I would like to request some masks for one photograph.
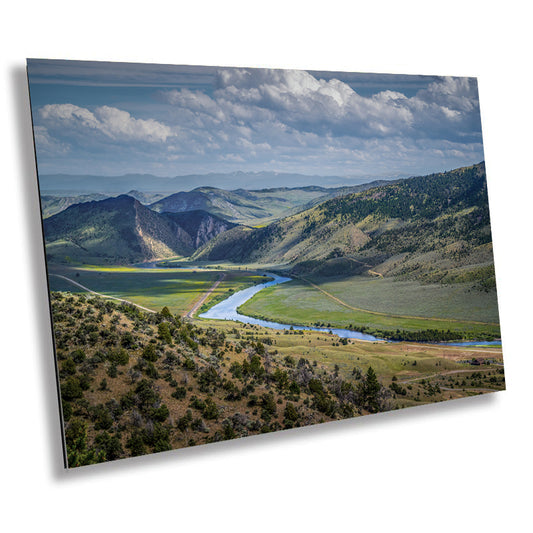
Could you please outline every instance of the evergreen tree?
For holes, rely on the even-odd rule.
[[[367,371],[363,385],[363,396],[364,402],[369,411],[374,412],[379,411],[379,393],[381,389],[381,385],[378,380],[375,372],[371,366],[370,366]]]

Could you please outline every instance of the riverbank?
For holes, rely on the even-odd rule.
[[[430,329],[414,331],[402,330],[386,330],[372,329],[366,326],[354,326],[350,328],[339,328],[332,325],[307,325],[291,321],[279,322],[265,317],[242,312],[242,306],[260,292],[271,287],[292,281],[291,278],[271,273],[264,273],[274,280],[238,292],[212,307],[207,311],[199,315],[201,318],[223,320],[231,320],[247,324],[256,325],[276,330],[314,331],[334,334],[341,338],[371,341],[404,341],[433,343],[444,342],[449,344],[453,341],[459,346],[478,345],[483,346],[498,345],[502,342],[491,337],[479,338],[468,337],[466,333],[447,330]]]

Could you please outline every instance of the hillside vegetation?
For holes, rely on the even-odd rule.
[[[302,426],[503,389],[505,385],[500,350],[474,351],[451,348],[425,350],[420,346],[354,342],[317,332],[274,332],[253,326],[230,324],[216,329],[205,323],[198,325],[174,316],[164,307],[159,313],[147,314],[130,305],[65,293],[52,293],[51,301],[68,466],[73,467]]]
[[[230,339],[223,331],[195,326],[174,316],[165,308],[158,314],[145,314],[134,307],[93,298],[52,293],[52,305],[68,463],[72,467],[250,435],[274,431],[391,409],[393,405],[391,391],[382,387],[373,371],[355,373],[349,381],[342,378],[337,373],[316,368],[307,359],[275,358],[270,339],[238,336]]]
[[[490,290],[494,285],[490,224],[484,163],[443,173],[408,179],[331,199],[300,213],[277,221],[263,228],[252,229],[234,228],[212,240],[195,254],[195,259],[241,263],[254,262],[289,264],[294,274],[312,273],[337,276],[344,273],[353,274],[390,275],[432,282],[440,281],[451,282],[478,281],[481,289]]]

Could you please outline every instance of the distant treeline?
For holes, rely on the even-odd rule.
[[[483,163],[467,168],[462,168],[449,172],[413,178],[401,181],[393,185],[368,190],[362,193],[347,196],[332,200],[321,205],[321,210],[330,219],[340,215],[344,219],[349,219],[353,222],[358,222],[370,215],[379,216],[386,218],[400,218],[404,220],[423,220],[433,219],[441,215],[445,212],[456,212],[472,207],[484,206],[488,204],[485,172]]]
[[[471,332],[433,329],[427,329],[415,331],[403,330],[387,330],[377,329],[362,325],[357,325],[351,324],[347,326],[341,326],[328,323],[315,322],[314,324],[301,324],[291,323],[291,321],[284,319],[284,323],[294,326],[295,329],[302,325],[308,325],[320,328],[326,330],[340,327],[351,331],[364,333],[380,339],[395,341],[404,341],[434,343],[439,342],[468,340],[491,341],[495,339],[493,335],[478,333],[475,334]],[[260,320],[271,321],[271,318],[260,314],[247,311],[246,315]],[[236,309],[239,313],[244,314],[240,307]]]
[[[494,340],[494,336],[483,334],[478,334],[474,335],[469,332],[432,329],[428,329],[415,331],[401,330],[392,331],[388,330],[377,330],[363,326],[359,327],[355,326],[355,330],[381,338],[393,341],[399,341],[422,342],[430,343],[454,341],[469,340],[490,341]]]

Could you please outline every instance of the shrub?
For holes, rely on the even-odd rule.
[[[107,358],[110,362],[114,363],[117,365],[127,365],[129,362],[129,355],[127,351],[123,349],[113,350],[108,353]]]
[[[284,412],[284,417],[286,421],[294,422],[298,421],[299,417],[299,415],[298,411],[294,405],[294,404],[288,402],[286,405]]]
[[[63,400],[70,401],[83,397],[83,392],[78,378],[72,377],[68,379],[61,386],[61,396]]]
[[[139,431],[135,430],[132,434],[128,440],[126,444],[126,448],[130,450],[132,456],[138,456],[142,455],[146,453],[146,449],[144,444],[143,439]]]
[[[157,353],[155,345],[151,343],[148,343],[143,350],[142,357],[146,360],[152,362],[153,362],[157,361],[158,357],[159,357]]]
[[[73,360],[76,364],[79,364],[83,362],[86,358],[85,352],[81,349],[75,349],[71,354],[71,356]]]
[[[107,369],[107,375],[112,378],[116,378],[118,374],[117,369],[117,367],[115,363],[112,363]]]
[[[105,452],[106,460],[113,460],[117,459],[123,455],[124,451],[122,447],[120,439],[116,435],[112,436],[105,431],[96,436],[95,440],[95,444],[101,448]]]
[[[168,417],[170,413],[168,408],[165,404],[161,404],[161,406],[153,411],[152,418],[157,421],[160,422],[164,422]]]
[[[74,375],[76,372],[76,365],[72,358],[68,358],[62,363],[61,368],[61,373],[64,375]]]
[[[175,391],[171,394],[172,397],[176,399],[184,399],[186,396],[186,388],[181,386],[177,386]]]
[[[136,347],[135,339],[134,338],[131,332],[127,331],[122,337],[121,340],[121,346],[125,348],[131,349]]]
[[[203,417],[208,420],[213,420],[218,419],[219,411],[218,407],[212,399],[208,397],[205,401],[205,405],[203,411]]]

